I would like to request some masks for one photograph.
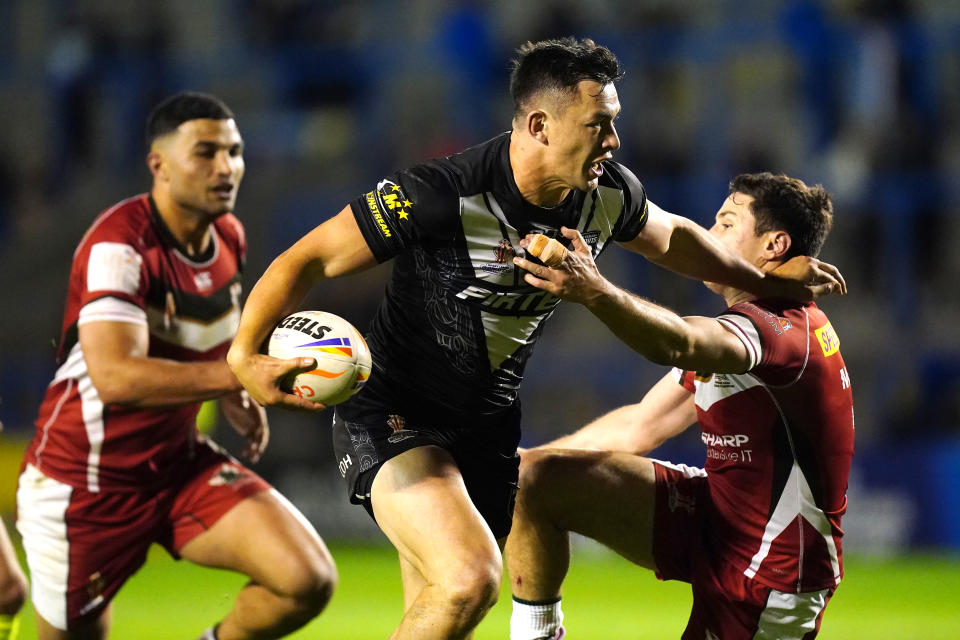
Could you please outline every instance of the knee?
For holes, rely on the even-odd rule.
[[[498,552],[494,557],[476,558],[471,562],[463,564],[456,570],[450,572],[442,587],[451,608],[462,618],[471,619],[482,615],[496,603],[499,595],[502,575],[502,561]]]
[[[521,502],[526,505],[536,504],[552,494],[550,487],[555,485],[554,479],[563,464],[563,456],[562,452],[547,449],[545,450],[529,450],[524,452],[522,456],[519,475],[518,506]]]
[[[293,563],[285,573],[278,591],[292,602],[297,616],[311,619],[322,612],[332,597],[338,582],[337,570],[333,561],[327,554],[309,559],[301,558],[299,562]]]
[[[26,601],[28,592],[28,587],[26,579],[22,573],[18,571],[10,574],[0,577],[0,615],[13,615],[20,611]]]
[[[315,617],[326,607],[332,597],[338,582],[338,575],[333,559],[325,558],[309,566],[295,593],[296,600]]]

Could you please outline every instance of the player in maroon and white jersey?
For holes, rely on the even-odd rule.
[[[515,603],[510,638],[520,640],[561,637],[560,587],[569,562],[568,530],[594,538],[662,578],[691,582],[694,602],[684,640],[810,639],[816,635],[825,606],[842,578],[841,522],[853,449],[854,421],[850,378],[839,350],[839,338],[824,313],[814,303],[760,298],[733,287],[707,284],[727,302],[728,309],[718,317],[681,317],[612,285],[600,276],[578,233],[566,230],[576,249],[557,270],[517,259],[529,272],[526,282],[586,306],[628,345],[654,362],[676,367],[634,405],[619,408],[573,434],[525,454],[517,505],[507,552]],[[716,239],[762,270],[772,270],[794,255],[817,255],[832,223],[832,207],[827,192],[792,178],[766,173],[737,176],[711,230]],[[697,421],[707,455],[703,470],[640,457]]]
[[[298,511],[271,486],[197,433],[195,418],[203,400],[219,398],[225,417],[248,442],[244,455],[256,463],[267,444],[268,426],[264,409],[248,397],[224,361],[240,317],[241,275],[246,249],[243,227],[231,212],[244,171],[243,142],[229,108],[207,94],[181,93],[164,100],[151,114],[147,122],[148,165],[154,177],[151,192],[127,199],[102,212],[79,243],[73,258],[58,357],[60,365],[40,407],[35,436],[27,449],[18,487],[18,522],[32,576],[32,594],[40,639],[108,637],[112,597],[143,563],[150,543],[161,543],[171,554],[202,565],[235,570],[250,577],[228,616],[203,636],[221,640],[281,637],[315,617],[329,599],[335,579],[334,563],[319,536]],[[189,631],[173,628],[170,637]]]

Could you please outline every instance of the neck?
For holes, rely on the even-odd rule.
[[[731,287],[725,287],[720,293],[729,308],[737,304],[752,301],[758,299],[758,296],[749,292]],[[768,261],[761,264],[756,265],[758,269],[765,273],[771,272],[781,265],[783,261]]]
[[[209,227],[212,222],[212,218],[200,212],[180,206],[171,198],[169,193],[165,190],[154,187],[151,194],[159,214],[168,228],[176,239],[185,248],[188,255],[193,256],[203,253],[209,245],[210,239]]]
[[[540,158],[541,153],[539,149],[531,148],[514,130],[511,134],[509,150],[509,158],[514,180],[521,195],[524,199],[532,204],[543,207],[552,207],[558,205],[566,198],[570,191],[570,187],[553,177],[547,175],[543,169],[545,165]]]

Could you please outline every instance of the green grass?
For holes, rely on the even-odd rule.
[[[960,556],[912,556],[884,559],[855,556],[846,559],[847,576],[828,607],[820,636],[821,640],[956,640],[960,635]],[[689,587],[683,583],[660,583],[649,573],[631,566],[609,553],[588,548],[577,550],[564,593],[564,608],[570,640],[649,639],[680,638],[690,606]],[[245,581],[238,575],[196,567],[184,562],[173,562],[162,550],[155,549],[145,567],[129,581],[116,600],[112,638],[122,640],[191,639],[229,610],[235,593]],[[402,613],[401,594],[395,553],[387,547],[331,545],[341,576],[340,586],[328,610],[321,617],[291,637],[299,639],[367,640],[387,638]],[[476,632],[475,640],[504,640],[507,636],[510,603],[507,590]],[[21,639],[35,638],[32,609],[24,612]]]

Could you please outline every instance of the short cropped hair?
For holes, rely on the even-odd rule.
[[[817,257],[833,224],[833,205],[829,194],[821,185],[807,186],[803,181],[780,174],[764,173],[742,174],[735,177],[729,184],[730,193],[738,192],[753,197],[751,210],[755,218],[755,232],[758,236],[768,231],[784,231],[791,237],[791,246],[785,257],[789,258],[799,255]]]
[[[165,99],[152,110],[147,119],[145,131],[145,139],[148,150],[156,139],[174,131],[184,122],[197,119],[209,119],[220,120],[233,119],[235,116],[228,106],[218,98],[209,94],[197,92],[180,92]]]
[[[597,44],[593,40],[568,37],[527,43],[519,47],[512,62],[510,89],[514,107],[514,118],[522,117],[528,109],[531,98],[549,92],[572,97],[579,82],[589,79],[604,85],[619,81],[625,74],[616,56],[607,48]]]

